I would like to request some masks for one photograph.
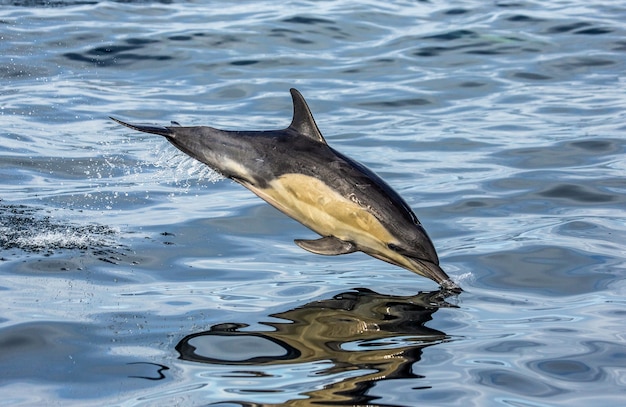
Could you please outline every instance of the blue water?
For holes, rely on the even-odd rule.
[[[626,5],[610,1],[385,2],[307,1],[296,2],[60,1],[0,1],[0,292],[0,405],[194,405],[553,406],[622,405],[626,396],[626,153]],[[291,118],[290,87],[298,88],[307,99],[322,133],[333,147],[374,169],[412,206],[436,245],[444,270],[466,290],[459,297],[443,298],[432,281],[358,253],[328,258],[302,251],[292,240],[316,236],[243,189],[181,154],[160,138],[131,131],[110,121],[107,116],[158,124],[208,125],[229,129],[273,129],[287,126]]]

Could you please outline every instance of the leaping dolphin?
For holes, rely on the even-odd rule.
[[[266,131],[227,131],[205,126],[183,127],[174,122],[172,127],[165,127],[130,124],[111,117],[115,121],[134,130],[163,136],[180,150],[247,188],[274,207],[322,236],[316,240],[296,239],[295,243],[305,250],[322,255],[339,255],[360,251],[379,259],[404,268],[433,280],[447,291],[458,292],[463,290],[439,267],[439,260],[432,242],[416,216],[405,201],[375,173],[329,146],[318,128],[303,96],[295,89],[291,89],[293,104],[293,120],[287,129]]]

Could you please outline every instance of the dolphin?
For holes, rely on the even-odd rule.
[[[298,239],[293,241],[302,249],[321,255],[340,255],[360,251],[384,261],[404,268],[435,281],[446,291],[459,292],[463,291],[442,269],[432,241],[407,203],[382,179],[363,165],[330,147],[322,135],[304,98],[298,90],[290,89],[293,102],[293,120],[287,129],[263,131],[228,131],[205,126],[184,127],[175,122],[166,127],[132,124],[110,117],[116,122],[135,130],[163,136],[178,149],[245,187],[277,209],[322,236],[316,240]]]

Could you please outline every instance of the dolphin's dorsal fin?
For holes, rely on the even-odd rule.
[[[298,90],[292,88],[290,90],[293,101],[293,118],[289,128],[305,136],[325,144],[327,143],[318,128],[307,104],[304,98]]]

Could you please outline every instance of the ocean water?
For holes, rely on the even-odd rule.
[[[426,1],[356,2],[338,1],[0,1],[0,293],[0,405],[239,406],[264,405],[475,406],[556,406],[623,405],[626,398],[626,28],[626,5],[613,1]],[[270,207],[248,191],[179,153],[162,138],[130,131],[107,118],[162,124],[171,122],[242,130],[286,128],[291,118],[291,86],[303,92],[328,143],[377,172],[411,205],[435,243],[443,267],[466,291],[447,299],[432,281],[359,253],[328,258],[305,252],[292,243],[295,238],[314,238],[315,234]]]

